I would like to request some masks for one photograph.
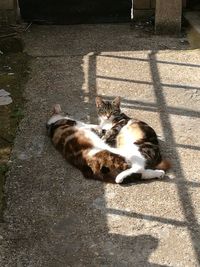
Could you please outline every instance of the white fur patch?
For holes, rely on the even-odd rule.
[[[80,129],[84,128],[82,129],[91,129],[89,130],[94,129],[100,129],[100,127],[99,126],[94,124],[90,124],[84,123],[80,121],[76,121],[77,123],[76,127],[80,128]]]
[[[134,173],[142,173],[143,169],[144,168],[136,164],[133,164],[131,168],[124,171],[117,175],[116,179],[115,180],[116,183],[122,183],[125,178],[130,175]]]
[[[89,157],[92,157],[96,154],[102,151],[102,149],[97,148],[93,148],[93,150],[92,148],[88,154]]]
[[[117,175],[116,179],[115,180],[116,183],[122,183],[126,177],[127,178],[130,175],[134,173],[141,173],[142,175],[142,179],[148,179],[159,178],[163,178],[165,174],[166,173],[162,170],[143,169],[139,168],[137,169],[134,165],[133,167],[124,171]]]
[[[100,118],[100,126],[102,130],[110,130],[113,126],[113,122],[112,124],[113,118],[113,117],[112,115],[109,119],[105,118]]]
[[[65,118],[61,115],[58,114],[54,115],[49,119],[50,120],[46,123],[49,125],[53,124],[62,119],[63,119]]]
[[[85,135],[88,139],[90,139],[94,146],[94,148],[105,150],[106,148],[106,150],[110,150],[111,148],[111,150],[113,149],[108,146],[108,145],[104,143],[104,141],[100,139],[100,137],[89,129],[83,128],[81,128],[83,131]]]
[[[60,114],[54,114],[49,120],[47,123],[48,125],[53,124],[60,120],[64,119],[74,121],[77,123],[79,122],[74,119],[67,116],[64,116]]]
[[[113,126],[114,125],[110,122],[106,122],[101,126],[102,130],[110,130]]]

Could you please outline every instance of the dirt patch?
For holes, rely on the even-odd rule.
[[[12,104],[0,106],[0,219],[2,215],[3,205],[3,187],[5,180],[6,173],[9,169],[8,164],[12,147],[16,133],[17,127],[19,123],[23,116],[23,109],[24,103],[23,92],[25,83],[27,79],[28,73],[28,64],[29,58],[23,51],[23,44],[19,36],[16,32],[8,28],[4,28],[6,29],[0,31],[0,89],[4,89],[6,92],[10,93],[10,97],[12,98]]]

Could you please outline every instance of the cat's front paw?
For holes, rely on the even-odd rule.
[[[123,176],[119,174],[118,174],[116,178],[115,177],[115,182],[118,184],[122,183],[124,179],[124,176]]]
[[[106,140],[106,139],[105,135],[104,135],[100,138],[104,141]]]
[[[92,129],[94,133],[95,132],[101,139],[103,135],[101,128],[99,127],[94,128]]]

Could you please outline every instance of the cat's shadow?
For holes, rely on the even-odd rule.
[[[126,178],[123,182],[124,183],[119,184],[120,186],[125,187],[135,186],[139,184],[149,184],[155,182],[162,182],[164,179],[164,182],[168,182],[172,180],[171,179],[168,175],[166,175],[162,178],[159,179],[159,178],[150,179],[146,180],[145,179],[141,179],[141,175],[140,177],[136,177],[136,174],[134,174],[134,177],[132,176]]]

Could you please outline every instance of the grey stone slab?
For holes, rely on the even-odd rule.
[[[32,57],[30,77],[25,90],[26,105],[25,116],[20,125],[13,150],[10,169],[5,186],[7,204],[4,219],[4,228],[0,228],[1,242],[0,266],[39,266],[58,267],[67,266],[183,266],[194,267],[199,265],[199,250],[200,234],[199,230],[200,212],[199,208],[200,196],[199,158],[200,154],[199,132],[200,56],[199,50],[186,50],[178,38],[167,38],[148,35],[144,38],[144,34],[132,29],[132,37],[124,25],[82,25],[78,26],[36,26],[25,36],[26,50]],[[129,115],[146,121],[163,137],[162,148],[164,155],[172,160],[173,168],[163,180],[154,180],[150,182],[137,182],[129,186],[107,185],[94,181],[85,180],[77,170],[67,164],[54,148],[46,135],[45,122],[54,103],[60,103],[65,111],[70,115],[80,120],[96,122],[94,99],[96,95],[101,95],[108,99],[112,99],[117,95],[122,96],[122,108]],[[164,50],[163,44],[174,50]]]

